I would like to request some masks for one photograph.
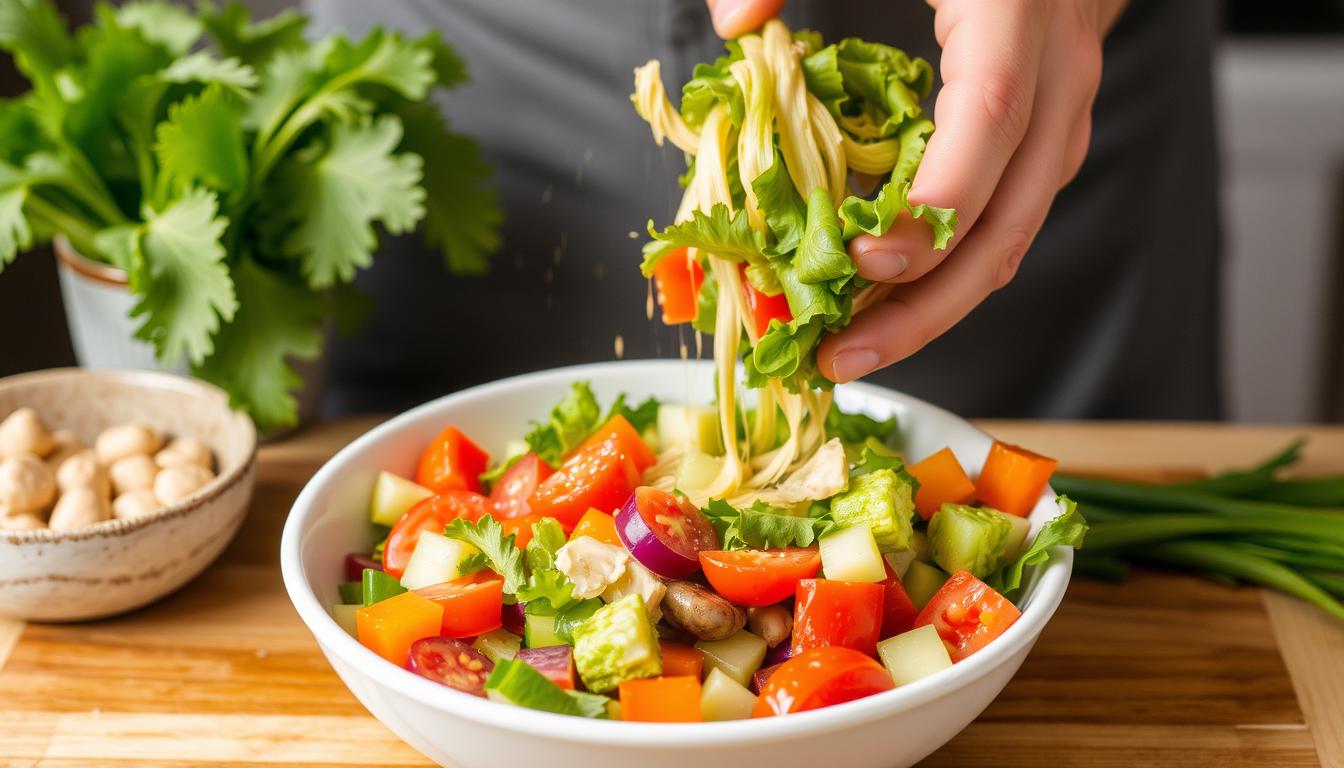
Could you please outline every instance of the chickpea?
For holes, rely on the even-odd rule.
[[[0,530],[34,530],[46,528],[46,524],[41,518],[31,514],[24,514],[7,516],[0,514]]]
[[[13,457],[21,453],[30,453],[42,458],[50,453],[54,445],[52,437],[36,412],[31,408],[24,407],[16,410],[0,423],[0,458]]]
[[[30,453],[21,453],[0,463],[0,507],[6,508],[11,516],[39,512],[50,504],[56,494],[56,483],[52,472],[42,460]]]
[[[176,464],[194,464],[210,470],[213,465],[212,454],[210,448],[200,440],[188,437],[178,437],[173,440],[153,457],[155,462],[159,467],[166,467]]]
[[[113,463],[108,470],[114,494],[118,496],[135,491],[153,490],[154,481],[159,469],[154,460],[143,454],[135,454],[120,459]]]
[[[53,510],[48,525],[54,530],[67,530],[81,528],[108,519],[111,513],[107,499],[94,488],[87,486],[70,489],[61,495]]]
[[[46,464],[55,473],[65,460],[87,447],[75,433],[68,430],[57,430],[51,433],[54,444],[52,450],[45,458]]]
[[[66,493],[76,488],[88,486],[93,488],[105,497],[109,495],[109,479],[107,470],[97,460],[93,450],[85,449],[74,454],[64,461],[56,471],[56,482],[61,493]]]
[[[172,504],[196,491],[214,478],[214,473],[209,470],[193,464],[180,464],[167,467],[160,471],[154,481],[154,493],[159,502],[166,506]]]
[[[792,612],[779,605],[772,605],[761,607],[750,607],[747,612],[747,621],[750,631],[764,639],[769,647],[775,647],[789,638],[792,631]]]
[[[138,490],[120,495],[113,501],[112,508],[114,516],[118,519],[125,520],[140,518],[158,512],[162,507],[152,490]]]
[[[135,454],[151,455],[158,450],[161,439],[156,429],[141,423],[127,423],[106,429],[95,439],[95,451],[99,461],[108,466],[123,457]]]

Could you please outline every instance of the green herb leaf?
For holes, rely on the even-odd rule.
[[[896,429],[898,420],[894,417],[879,421],[863,413],[846,413],[837,407],[832,407],[827,413],[825,421],[825,430],[828,438],[838,437],[845,444],[858,444],[872,438],[885,445]]]
[[[121,6],[115,13],[115,22],[121,26],[138,30],[147,40],[162,45],[177,57],[189,51],[201,35],[203,28],[201,21],[187,9],[161,0],[133,0]]]
[[[738,509],[720,499],[711,499],[702,511],[719,532],[722,546],[725,550],[754,549],[776,549],[794,546],[807,547],[833,528],[834,524],[824,506],[812,505],[817,516],[797,516],[759,501],[749,507]]]
[[[570,392],[552,409],[548,421],[543,424],[535,423],[525,439],[531,450],[553,466],[558,466],[564,457],[574,449],[600,425],[601,410],[589,384],[584,381],[573,382]]]
[[[304,45],[303,34],[308,18],[289,8],[270,17],[254,23],[250,19],[246,6],[238,2],[230,2],[220,8],[210,3],[203,3],[198,7],[201,20],[223,56],[236,58],[254,67],[264,65],[279,51],[299,49]]]
[[[721,203],[713,206],[708,214],[698,210],[693,213],[691,219],[668,227],[659,233],[651,220],[649,223],[649,233],[654,240],[644,246],[641,270],[646,277],[651,276],[657,263],[669,253],[683,247],[699,248],[716,257],[738,262],[758,257],[765,245],[761,235],[751,228],[745,212],[740,209],[730,214],[727,206]]]
[[[528,578],[528,582],[518,590],[516,597],[518,601],[532,603],[544,599],[554,611],[566,606],[573,602],[573,584],[562,572],[553,570],[535,570]]]
[[[524,559],[529,570],[546,570],[555,569],[555,553],[567,543],[567,538],[558,521],[552,518],[544,518],[531,526],[533,534],[524,551]]]
[[[36,82],[50,82],[56,72],[68,63],[73,53],[73,44],[65,25],[53,4],[48,0],[5,0],[0,6],[0,47],[13,55],[20,71]]]
[[[33,246],[33,231],[25,214],[24,209],[29,189],[29,177],[22,169],[16,168],[4,162],[0,162],[0,271],[13,260],[18,252]]]
[[[199,185],[215,190],[224,195],[241,194],[247,182],[249,171],[241,124],[241,104],[219,85],[212,85],[199,94],[170,106],[167,121],[159,124],[154,152],[159,166],[159,201],[166,201],[170,194]]]
[[[514,544],[515,535],[504,536],[502,527],[493,517],[485,515],[473,525],[460,517],[447,525],[444,531],[444,536],[471,544],[479,550],[489,568],[505,578],[504,591],[510,595],[516,595],[526,582],[522,561],[522,554]]]
[[[988,584],[1006,596],[1020,589],[1024,568],[1045,563],[1049,558],[1052,549],[1059,546],[1069,546],[1075,549],[1082,548],[1088,528],[1087,523],[1073,501],[1068,496],[1059,496],[1057,501],[1061,514],[1045,524],[1036,536],[1031,545],[1017,560],[1007,565],[988,580]]]
[[[621,415],[629,422],[636,432],[642,433],[656,423],[660,402],[657,398],[651,397],[647,398],[636,407],[632,408],[626,404],[626,395],[622,392],[616,398],[606,416],[602,418],[603,423],[617,415]]]

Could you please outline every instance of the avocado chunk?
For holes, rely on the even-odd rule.
[[[853,477],[848,491],[833,498],[831,502],[831,516],[841,528],[865,524],[870,528],[881,552],[885,554],[908,549],[912,543],[913,531],[911,519],[914,514],[913,485],[889,467]]]
[[[945,503],[933,516],[929,524],[928,533],[930,549],[934,561],[944,570],[952,574],[965,569],[978,578],[984,578],[998,568],[1009,545],[1010,536],[1014,533],[1014,526],[1005,514],[992,509]]]
[[[659,647],[644,601],[637,595],[631,594],[602,608],[573,629],[575,664],[582,680],[590,691],[601,693],[616,689],[622,682],[659,675],[663,671]]]

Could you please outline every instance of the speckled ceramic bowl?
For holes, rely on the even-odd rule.
[[[243,521],[255,482],[256,433],[248,416],[230,410],[224,391],[203,382],[160,372],[59,369],[0,378],[0,420],[23,405],[34,408],[51,429],[69,429],[90,444],[103,428],[130,421],[147,422],[166,434],[194,436],[213,448],[218,473],[215,480],[156,515],[134,520],[110,520],[77,530],[0,531],[0,615],[35,621],[78,621],[110,616],[141,607],[183,586],[206,568],[225,548]]]

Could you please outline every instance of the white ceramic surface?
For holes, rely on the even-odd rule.
[[[1030,573],[1021,602],[1023,617],[986,649],[946,671],[893,691],[826,709],[779,718],[705,724],[642,724],[578,719],[492,703],[443,687],[392,665],[361,646],[330,618],[327,606],[336,602],[345,553],[368,548],[374,535],[367,522],[367,501],[376,472],[385,469],[408,476],[422,447],[446,424],[455,424],[495,452],[525,431],[528,420],[543,415],[575,380],[588,380],[603,403],[623,391],[638,399],[650,395],[671,401],[704,402],[710,397],[713,369],[708,362],[631,361],[564,368],[517,377],[459,392],[411,410],[370,431],[337,454],[310,481],[296,501],[285,528],[281,548],[282,573],[292,601],[341,679],[374,715],[407,742],[437,762],[466,768],[553,767],[614,768],[728,768],[838,764],[850,768],[889,768],[913,764],[952,738],[984,709],[1015,673],[1065,594],[1072,563],[1072,551],[1059,550],[1049,564]],[[981,466],[992,439],[956,416],[918,400],[876,386],[859,384],[837,387],[836,402],[846,409],[898,420],[907,455],[915,461],[949,444],[966,467]],[[1058,512],[1048,489],[1030,517],[1035,530]]]
[[[0,420],[19,407],[33,407],[51,429],[70,429],[89,445],[104,428],[134,420],[150,424],[167,434],[196,437],[212,447],[218,476],[201,489],[159,513],[135,520],[109,520],[76,530],[0,530],[0,615],[36,621],[77,621],[111,616],[141,607],[183,586],[208,566],[224,550],[245,517],[255,480],[256,433],[248,416],[230,410],[225,393],[210,384],[161,372],[60,369],[0,378]]]

